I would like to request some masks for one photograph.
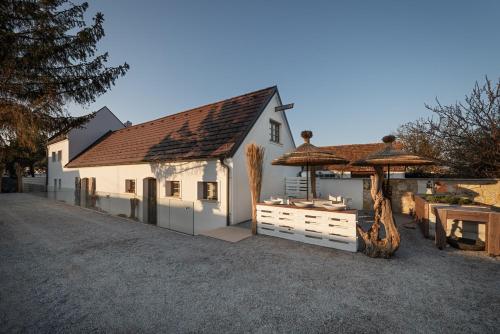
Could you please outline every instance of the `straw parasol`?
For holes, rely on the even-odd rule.
[[[374,202],[374,222],[370,229],[365,232],[358,224],[357,229],[365,244],[364,253],[369,256],[374,257],[381,257],[390,258],[399,247],[400,243],[400,235],[395,224],[392,209],[390,198],[388,193],[389,185],[390,166],[402,166],[431,165],[436,164],[434,160],[428,159],[417,155],[394,149],[391,144],[395,141],[394,135],[384,136],[382,140],[386,145],[385,149],[371,154],[364,159],[354,162],[353,165],[362,166],[371,166],[375,169],[375,173],[371,178],[371,195]],[[388,167],[388,182],[385,190],[383,189],[384,179],[383,166]],[[380,239],[379,235],[380,223],[385,226],[385,239]]]
[[[399,150],[393,148],[393,143],[395,140],[395,136],[391,135],[382,137],[382,141],[387,145],[384,149],[371,154],[365,158],[354,162],[353,165],[362,166],[380,166],[384,167],[387,166],[387,190],[389,190],[390,174],[390,166],[404,166],[429,165],[434,165],[437,163],[433,160]]]
[[[306,166],[307,190],[307,199],[309,199],[309,167],[312,166],[331,165],[338,164],[346,164],[350,162],[343,158],[337,156],[330,151],[319,148],[310,143],[310,138],[313,136],[312,131],[302,131],[300,136],[304,139],[304,143],[291,152],[287,153],[280,157],[272,161],[272,165],[301,166]]]

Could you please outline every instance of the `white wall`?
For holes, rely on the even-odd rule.
[[[77,168],[63,168],[49,167],[50,178],[62,178],[62,189],[54,192],[53,183],[49,178],[49,191],[58,199],[72,203],[74,199],[74,193],[75,177],[84,178],[96,177],[96,192],[99,198],[97,206],[108,213],[130,215],[130,198],[138,198],[140,202],[137,211],[138,218],[142,221],[143,209],[142,205],[143,189],[143,179],[149,177],[156,178],[157,182],[158,224],[163,225],[162,220],[168,219],[165,215],[170,201],[180,201],[192,203],[194,211],[195,229],[195,235],[204,230],[226,226],[226,171],[217,160],[177,163],[149,164],[142,164]],[[207,201],[198,199],[198,181],[207,181],[218,182],[218,201]],[[165,196],[165,180],[181,180],[181,198],[177,199]],[[125,192],[125,179],[136,179],[136,194],[130,194]],[[62,146],[62,142],[51,145],[51,150]],[[63,153],[63,165],[68,162]]]
[[[319,190],[321,194],[321,197],[326,198],[330,195],[341,196],[352,199],[350,206],[355,209],[363,210],[363,179],[352,178],[350,179],[319,179]]]
[[[85,149],[110,130],[113,131],[119,129],[124,128],[123,124],[107,107],[103,107],[96,113],[95,117],[90,120],[80,128],[76,128],[69,131],[68,138],[70,142],[69,153],[69,158],[70,160]]]
[[[60,141],[53,144],[48,145],[47,151],[48,155],[48,191],[53,191],[54,190],[53,186],[54,178],[59,179],[64,177],[63,172],[63,166],[68,163],[69,159],[68,157],[69,149],[69,143],[68,138]],[[62,152],[62,160],[57,162],[57,153],[60,149]],[[52,152],[56,152],[56,160],[54,163],[52,160]]]
[[[291,134],[285,120],[283,111],[275,112],[275,107],[281,104],[277,94],[275,94],[233,157],[232,162],[233,166],[231,180],[231,213],[232,211],[231,223],[234,224],[251,219],[251,202],[246,165],[245,147],[252,142],[265,147],[265,154],[263,166],[263,178],[261,194],[261,200],[269,197],[272,195],[284,195],[285,185],[285,177],[290,176],[296,176],[300,169],[296,167],[276,166],[271,165],[272,160],[295,148]],[[281,123],[280,139],[281,143],[277,144],[270,141],[270,118]]]
[[[116,166],[107,166],[69,169],[63,167],[68,161],[69,152],[68,139],[49,146],[49,191],[53,191],[53,178],[62,178],[62,188],[57,197],[70,202],[74,196],[74,189],[75,177],[96,177],[96,187],[103,209],[115,214],[129,214],[129,196],[125,191],[125,179],[131,178],[136,179],[136,196],[141,202],[137,213],[142,221],[142,181],[145,177],[155,177],[159,182],[158,215],[162,212],[161,205],[166,205],[164,198],[164,180],[181,180],[182,200],[194,202],[195,221],[201,222],[195,232],[207,229],[226,225],[226,171],[219,161],[181,163],[158,165],[143,164]],[[261,198],[267,198],[273,195],[284,195],[284,179],[288,176],[296,176],[300,169],[296,167],[274,166],[270,165],[272,160],[295,148],[291,134],[284,117],[283,111],[275,112],[275,107],[281,104],[277,94],[275,94],[237,151],[232,159],[228,159],[226,163],[230,168],[231,223],[234,224],[251,219],[251,203],[246,166],[245,151],[245,146],[252,142],[265,147],[264,171]],[[217,181],[219,188],[219,203],[214,203],[197,200],[197,181]],[[270,118],[281,123],[280,144],[271,142],[269,124]],[[51,165],[51,152],[63,148],[63,160]],[[88,130],[92,129],[89,123]],[[109,114],[103,111],[103,115]]]
[[[345,171],[343,172],[339,170],[331,170],[329,171],[321,171],[321,173],[328,174],[328,172],[335,175],[340,178],[351,178],[351,172],[349,171]],[[404,179],[405,177],[405,172],[390,172],[390,178],[393,179]],[[387,175],[387,173],[384,174]]]

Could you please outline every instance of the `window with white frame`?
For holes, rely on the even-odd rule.
[[[280,130],[281,124],[278,122],[271,119],[270,122],[270,138],[271,142],[278,143],[280,143]]]
[[[56,162],[56,152],[54,152],[56,151],[52,152],[52,162]]]
[[[216,182],[198,182],[198,198],[202,200],[218,201],[218,183]]]
[[[135,193],[136,191],[136,181],[133,179],[126,179],[125,182],[125,192],[128,193]]]
[[[57,153],[57,160],[60,161],[62,160],[62,150],[59,150]]]
[[[170,197],[175,197],[180,198],[181,196],[181,185],[180,181],[166,181],[165,184],[165,196]]]

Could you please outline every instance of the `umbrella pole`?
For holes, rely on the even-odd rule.
[[[392,194],[390,194],[390,164],[388,164],[387,167],[388,172],[387,173],[386,193],[387,193],[389,199],[391,199],[392,195],[391,197]]]
[[[308,199],[309,181],[309,167],[307,162],[306,164],[306,200],[308,201],[309,197]]]

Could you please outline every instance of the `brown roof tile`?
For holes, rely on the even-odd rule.
[[[128,164],[159,161],[182,161],[228,157],[232,156],[278,88],[274,86],[268,88],[214,103],[137,125],[115,131],[99,140],[67,164],[66,167],[83,167]]]
[[[350,164],[346,165],[334,165],[325,167],[325,169],[330,170],[359,173],[370,173],[374,171],[372,167],[362,166],[353,166],[352,163],[357,160],[363,159],[370,154],[384,149],[385,145],[384,143],[371,143],[367,144],[356,144],[321,147],[324,149],[331,150],[336,155],[350,161]],[[396,172],[405,170],[404,166],[393,166],[390,170]],[[397,149],[402,149],[401,143],[395,142],[392,146]]]

